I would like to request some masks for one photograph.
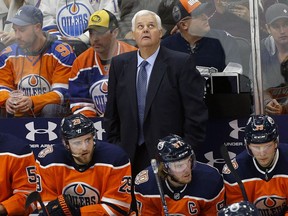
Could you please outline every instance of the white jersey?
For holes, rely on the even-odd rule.
[[[112,13],[119,19],[120,14],[117,0],[42,0],[38,8],[43,12],[44,17],[43,26],[44,30],[48,30],[53,33],[59,33],[59,35],[67,37],[80,37],[84,41],[82,37],[86,38],[82,33],[87,27],[89,18],[95,11],[103,9],[109,10]]]
[[[6,19],[10,19],[11,18],[15,15],[17,11],[21,6],[25,4],[32,5],[36,5],[38,0],[25,0],[23,4],[19,1],[17,0],[11,0],[8,6],[5,4],[3,0],[0,0],[0,31],[10,32],[13,31],[12,27],[12,23],[6,24],[5,23]]]

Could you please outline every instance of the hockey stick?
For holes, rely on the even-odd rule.
[[[164,214],[165,216],[169,216],[169,214],[167,204],[165,198],[165,197],[162,187],[158,174],[158,168],[156,159],[152,159],[151,162],[151,166],[155,175],[156,180],[158,188],[160,195],[161,200],[163,207]]]
[[[240,188],[242,194],[245,201],[248,201],[248,199],[246,191],[243,183],[237,172],[234,167],[229,156],[229,154],[226,146],[224,145],[222,145],[220,150],[221,152],[221,154],[228,167],[232,174],[235,178]]]
[[[39,202],[40,205],[43,212],[44,216],[50,216],[42,200],[40,193],[36,191],[32,191],[34,192],[31,192],[28,196],[26,200],[25,206],[26,210],[33,202]]]

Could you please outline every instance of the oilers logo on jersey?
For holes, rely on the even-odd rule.
[[[256,207],[259,211],[261,215],[269,216],[278,215],[283,215],[284,210],[285,211],[287,203],[286,202],[286,197],[274,196],[262,196],[255,201],[255,205]]]
[[[76,37],[82,34],[85,29],[87,28],[88,24],[88,20],[91,15],[91,13],[89,9],[85,4],[78,2],[72,2],[70,3],[62,6],[59,10],[56,15],[57,24],[58,28],[62,35],[69,37],[69,36]]]
[[[24,93],[24,95],[29,96],[31,96],[43,94],[51,91],[51,86],[47,80],[43,77],[38,75],[32,74],[30,74],[26,76],[22,77],[18,84],[18,89],[21,89]]]
[[[73,205],[76,206],[80,207],[90,205],[96,204],[99,202],[100,198],[99,194],[100,194],[98,190],[85,183],[81,182],[74,182],[68,185],[63,188],[63,194],[69,195],[68,196],[68,197]]]
[[[95,82],[91,88],[91,95],[96,109],[99,116],[102,116],[104,114],[106,106],[108,91],[108,79],[109,78],[105,77],[96,82]]]

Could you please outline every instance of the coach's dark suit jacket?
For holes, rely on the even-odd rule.
[[[205,139],[206,123],[208,117],[206,105],[203,101],[204,84],[204,80],[196,69],[194,61],[190,55],[183,53],[170,50],[161,46],[151,74],[147,93],[144,118],[144,137],[148,152],[151,158],[156,156],[156,147],[158,140],[172,133],[181,136],[193,146],[201,144]],[[107,133],[108,142],[119,144],[126,151],[133,162],[135,152],[138,138],[138,115],[136,85],[137,65],[137,51],[134,51],[116,56],[112,59],[109,73],[108,92],[108,98],[104,121],[104,127]]]

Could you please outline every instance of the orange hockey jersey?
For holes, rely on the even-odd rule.
[[[216,216],[218,211],[224,207],[224,186],[222,177],[216,169],[208,165],[197,162],[192,171],[192,181],[181,188],[172,188],[167,180],[162,181],[163,190],[167,204],[169,215],[190,216],[188,215]],[[138,174],[135,180],[135,194],[137,202],[138,214],[144,216],[158,216],[162,215],[164,216],[163,207],[159,193],[155,176],[151,167],[151,166],[144,170]]]
[[[75,61],[71,70],[71,77],[69,80],[69,93],[71,97],[71,109],[74,114],[81,113],[89,117],[103,116],[105,109],[107,100],[108,88],[108,78],[110,63],[103,65],[99,57],[92,47],[91,47],[79,56]],[[117,49],[113,56],[119,55],[119,54],[135,50],[137,49],[135,47],[121,41],[117,41]]]
[[[34,156],[30,148],[27,144],[13,136],[8,134],[4,134],[0,133],[0,159],[1,163],[0,176],[0,184],[1,188],[0,197],[0,203],[4,206],[8,213],[8,215],[28,215],[29,211],[25,211],[25,205],[27,194],[28,194],[36,189],[36,184],[35,161]],[[33,211],[30,209],[30,213]]]
[[[238,155],[231,161],[243,183],[247,193],[248,201],[254,204],[260,212],[260,215],[267,216],[288,216],[287,208],[288,200],[288,171],[287,167],[288,161],[287,155],[288,155],[288,144],[280,144],[276,154],[276,160],[273,166],[265,171],[262,171],[256,163],[255,159],[253,158],[245,151]],[[239,186],[227,166],[226,164],[223,168],[223,174],[226,191],[226,204],[228,205],[244,200]]]
[[[64,97],[67,96],[68,84],[68,80],[73,61],[76,57],[69,45],[57,40],[50,43],[50,46],[40,54],[32,55],[28,53],[16,44],[9,46],[0,53],[0,69],[1,73],[0,80],[0,107],[4,104],[9,96],[9,92],[16,89],[21,89],[26,96],[31,96],[34,107],[34,111],[36,114],[40,112],[45,105],[50,104],[60,104],[64,101]]]
[[[39,153],[36,163],[37,172],[39,181],[36,190],[40,192],[44,202],[48,202],[55,199],[62,194],[66,194],[75,207],[80,207],[81,216],[94,215],[126,215],[130,208],[131,198],[131,167],[129,159],[124,151],[117,146],[103,142],[97,141],[93,157],[88,170],[82,171],[74,167],[77,167],[71,155],[65,148],[63,144],[57,144],[52,147],[48,147]]]

